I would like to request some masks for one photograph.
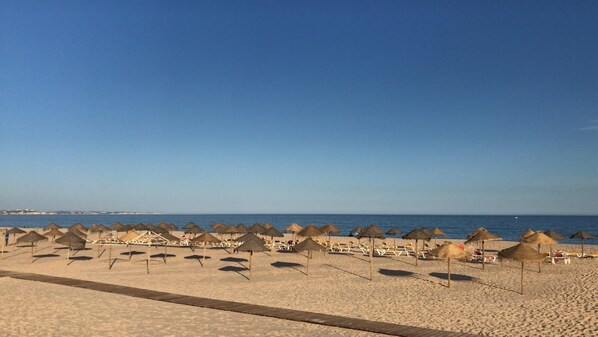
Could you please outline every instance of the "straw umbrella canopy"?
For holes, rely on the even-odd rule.
[[[197,226],[194,222],[188,222],[184,227],[183,225],[183,229],[186,229],[187,230]]]
[[[411,240],[415,240],[415,250],[416,252],[415,257],[416,267],[418,264],[418,241],[421,240],[428,240],[431,238],[430,234],[426,233],[423,229],[415,229],[402,236],[403,239]]]
[[[558,242],[543,233],[539,231],[533,234],[528,236],[523,239],[523,243],[524,242],[532,244],[537,244],[538,246],[538,253],[541,253],[540,252],[541,245],[550,245],[557,244]],[[538,271],[540,274],[541,270],[541,263],[538,263]]]
[[[49,224],[45,227],[44,228],[45,231],[48,231],[54,229],[54,228],[57,229],[61,228],[61,226],[55,223],[51,223]]]
[[[144,230],[148,230],[147,226],[146,225],[142,223],[139,223],[133,226],[135,230],[140,230],[140,231]]]
[[[298,236],[303,237],[315,237],[324,235],[324,233],[318,228],[312,224],[307,225],[307,226],[297,233]]]
[[[439,236],[446,237],[446,233],[445,233],[437,227],[435,227],[429,232],[431,232],[431,236],[435,238],[435,244],[436,242],[436,241]]]
[[[67,264],[68,266],[68,261],[70,257],[70,254],[71,248],[75,248],[80,249],[84,247],[86,242],[86,240],[81,237],[77,235],[72,231],[69,231],[59,238],[55,240],[56,243],[68,246],[67,257]]]
[[[264,230],[264,228],[258,223],[254,223],[253,225],[246,229],[248,233],[261,234]]]
[[[57,236],[59,237],[63,235],[65,233],[62,233],[59,229],[55,228],[52,228],[52,229],[45,233],[43,235],[47,237],[52,237],[52,243],[54,243],[54,241]]]
[[[239,234],[241,233],[239,229],[234,225],[231,225],[222,233],[227,234],[231,234],[231,240],[234,234]]]
[[[124,231],[124,226],[123,224],[119,222],[116,222],[109,226],[110,231],[111,230],[115,230],[114,231],[120,232]]]
[[[596,237],[590,233],[584,231],[580,231],[569,237],[572,239],[581,239],[581,252],[582,257],[585,257],[584,250],[584,240],[587,239],[593,239]]]
[[[239,223],[241,224],[236,225],[236,227],[240,234],[241,233],[245,233],[247,232],[247,228],[243,223]]]
[[[271,224],[266,222],[266,224],[265,222],[262,226],[262,228],[267,230],[268,229],[272,227],[272,226]]]
[[[80,231],[87,231],[88,229],[87,227],[80,223],[75,223],[68,228],[71,229],[76,229]]]
[[[539,253],[524,243],[520,243],[512,247],[499,251],[499,256],[506,258],[515,260],[521,262],[521,282],[520,293],[523,294],[523,286],[524,262],[540,262],[544,260],[544,255]]]
[[[363,229],[359,236],[360,238],[364,237],[369,238],[370,244],[369,250],[370,264],[370,282],[373,278],[373,260],[374,242],[375,238],[384,239],[384,233],[377,225],[373,224]]]
[[[355,237],[359,236],[359,235],[363,229],[363,228],[359,226],[355,226],[349,233],[349,236],[353,236]]]
[[[396,227],[394,227],[392,228],[386,232],[386,235],[392,235],[393,237],[393,244],[396,249],[396,235],[404,233],[403,232],[400,228]],[[359,228],[358,226],[357,228]]]
[[[330,244],[330,233],[338,234],[342,231],[331,223],[328,223],[321,227],[320,226],[320,230],[328,236],[328,244]]]
[[[165,223],[161,223],[157,225],[157,227],[161,228],[168,232],[171,231],[171,227],[167,224]]]
[[[174,231],[178,230],[177,224],[176,226],[174,223],[170,223],[166,225],[168,226],[170,231]]]
[[[270,250],[273,251],[274,247],[274,237],[284,237],[284,234],[277,230],[276,228],[272,227],[263,232],[262,235],[270,236],[271,238],[271,245]]]
[[[227,228],[227,226],[221,223],[216,223],[212,225],[211,224],[211,228],[215,230],[219,233]]]
[[[94,225],[93,228],[90,228],[90,232],[97,232],[98,234],[98,239],[100,238],[102,233],[110,231],[111,230],[102,224],[96,224],[98,225]]]
[[[266,251],[269,249],[265,247],[263,243],[258,240],[254,239],[250,239],[241,244],[238,248],[237,246],[236,251],[247,252],[251,253],[250,254],[249,259],[249,280],[251,280],[252,270],[252,257],[254,252],[259,252]]]
[[[482,257],[482,269],[485,269],[485,254],[484,245],[485,241],[493,241],[502,240],[501,238],[483,228],[478,229],[473,235],[469,237],[465,243],[480,241],[482,246],[481,245]]]
[[[531,229],[528,229],[528,230],[522,233],[520,237],[521,240],[524,241],[524,239],[536,233],[537,232]]]
[[[31,253],[32,263],[33,261],[33,256],[35,243],[39,241],[45,240],[49,239],[48,238],[42,235],[41,235],[34,231],[30,231],[30,232],[22,236],[17,239],[17,243],[31,243]]]
[[[199,243],[203,243],[204,251],[203,255],[202,257],[203,259],[202,268],[205,264],[207,245],[209,243],[218,243],[222,241],[211,234],[207,232],[205,232],[191,240],[192,243],[195,244]]]
[[[16,234],[22,234],[27,232],[19,228],[15,227],[13,227],[6,231],[6,234],[13,234],[13,244],[14,242],[13,250],[15,245],[16,246],[17,241],[16,238]]]
[[[67,232],[70,232],[80,237],[85,239],[87,236],[88,235],[82,232],[76,228],[69,228]]]
[[[292,238],[293,244],[295,241],[295,237],[296,233],[302,230],[303,228],[299,225],[296,223],[292,223],[292,224],[285,228],[284,231],[288,232],[292,232]]]
[[[125,243],[126,243],[129,251],[129,260],[130,260],[132,256],[131,251],[131,246],[127,243],[130,241],[140,236],[141,234],[135,231],[129,231],[125,234],[117,239]]]
[[[306,274],[308,277],[309,273],[309,261],[312,257],[312,251],[325,251],[326,249],[325,247],[315,242],[312,238],[308,237],[303,241],[294,246],[293,249],[297,251],[298,252],[303,251],[307,251]]]
[[[134,231],[135,229],[135,225],[133,224],[124,224],[126,225],[122,225],[124,226],[124,230],[125,232]]]
[[[191,227],[186,229],[185,232],[187,234],[200,234],[206,232],[205,230],[200,227],[196,225],[194,225]]]
[[[266,242],[261,238],[252,233],[247,233],[236,239],[235,240],[235,241],[244,243],[245,242],[251,240],[257,240],[263,244],[264,246]]]
[[[465,257],[466,254],[464,250],[454,244],[450,242],[446,242],[438,247],[430,251],[430,255],[445,259],[447,259],[447,264],[448,286],[450,289],[450,262],[451,258],[456,258],[456,259]]]
[[[546,231],[545,230],[544,234],[549,237],[557,241],[562,240],[566,238],[567,237],[553,230],[550,229]]]
[[[151,231],[157,234],[160,234],[169,233],[169,230],[164,228],[163,226],[155,226]]]

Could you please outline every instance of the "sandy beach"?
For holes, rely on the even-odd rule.
[[[77,252],[67,267],[65,248],[53,250],[50,242],[43,242],[34,255],[52,254],[32,261],[29,247],[6,247],[8,252],[0,261],[0,269],[67,277],[203,297],[325,313],[428,328],[493,336],[593,336],[598,332],[598,259],[573,258],[570,265],[544,263],[539,274],[537,264],[525,264],[525,295],[519,295],[520,263],[507,260],[486,266],[483,271],[480,264],[456,261],[451,265],[452,287],[446,288],[446,261],[422,260],[415,266],[413,257],[374,257],[374,280],[369,282],[369,259],[360,252],[336,254],[316,253],[310,265],[310,276],[304,275],[306,256],[294,253],[278,252],[257,253],[253,258],[253,279],[247,280],[248,253],[230,253],[223,249],[209,249],[205,267],[192,255],[202,255],[203,249],[169,248],[167,263],[157,257],[151,260],[150,273],[146,273],[146,247],[133,247],[140,253],[128,258],[126,246],[114,247],[111,254],[118,259],[109,271],[106,247],[101,248],[102,255],[98,259],[96,246],[88,244],[88,249]],[[309,336],[322,335],[370,336],[369,333],[228,312],[158,302],[49,284],[3,278],[0,282],[1,293],[0,322],[11,336],[72,334],[112,336],[129,335],[169,336],[216,335],[272,336],[285,335]],[[515,243],[498,241],[485,245],[492,254]],[[579,245],[558,245],[559,250],[579,251]],[[598,246],[586,245],[586,252],[598,253]],[[333,236],[332,241],[345,242],[351,238]],[[163,254],[164,248],[151,248],[151,254]]]

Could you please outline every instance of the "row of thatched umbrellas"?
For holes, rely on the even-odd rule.
[[[539,253],[540,245],[545,244],[553,245],[557,243],[556,239],[564,239],[564,236],[553,231],[542,232],[529,230],[522,235],[522,242],[538,244],[538,252],[522,243],[499,252],[499,256],[516,260],[522,262],[521,285],[521,293],[523,293],[523,270],[524,262],[540,262],[544,260],[544,255]],[[222,234],[227,233],[248,233],[236,240],[243,243],[235,250],[250,252],[250,279],[251,277],[251,259],[254,252],[268,250],[265,246],[265,242],[253,233],[259,233],[273,238],[284,236],[272,226],[261,226],[257,224],[245,229],[243,225],[231,226],[216,224],[211,227]],[[295,223],[284,229],[307,239],[294,247],[298,251],[308,250],[306,273],[309,274],[309,259],[311,259],[311,252],[317,250],[322,251],[326,249],[311,238],[331,233],[337,233],[341,231],[330,223],[320,228],[312,225],[302,228]],[[355,228],[350,232],[356,233],[359,238],[365,237],[370,239],[370,281],[373,277],[373,260],[374,238],[384,239],[384,232],[374,224],[364,228]],[[430,255],[448,259],[448,280],[450,288],[450,258],[462,258],[466,252],[462,249],[448,242],[431,251]],[[82,245],[86,242],[84,238],[85,234],[79,231],[86,229],[82,224],[75,224],[69,228],[69,232],[61,236],[56,242],[69,245],[69,251],[73,245]],[[442,236],[446,235],[440,230],[436,227],[431,231],[424,229],[416,229],[404,235],[403,239],[413,239],[416,243],[416,266],[418,261],[417,254],[417,240],[428,240],[433,236]],[[59,225],[51,224],[45,228],[51,230],[43,236],[33,231],[19,238],[18,242],[32,242],[32,257],[35,242],[48,239],[44,236],[58,236],[62,234],[58,229]],[[500,240],[500,238],[481,227],[470,234],[466,242],[481,241],[482,245],[482,265],[484,269],[484,241]],[[184,228],[190,233],[204,232],[199,236],[191,240],[195,243],[204,243],[204,264],[206,243],[219,241],[221,240],[204,231],[198,226],[189,222]],[[172,231],[172,227],[166,224],[161,224],[157,227],[162,229],[166,232],[161,234],[162,239],[165,235],[170,240],[181,240],[168,233],[166,228]],[[583,255],[583,240],[594,238],[591,234],[584,232],[578,232],[570,237],[582,239],[582,257]],[[100,233],[111,229],[101,225],[94,225],[89,230]],[[23,233],[25,232],[17,228],[13,228],[6,232],[10,234]],[[402,231],[395,227],[385,233],[395,235]],[[113,230],[126,229],[123,225],[112,224]],[[148,274],[149,272],[149,256],[148,258]]]

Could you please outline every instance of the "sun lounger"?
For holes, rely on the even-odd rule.
[[[571,260],[568,255],[567,253],[561,252],[555,252],[552,257],[550,257],[552,265],[553,264],[555,264],[559,262],[559,261],[563,261],[565,265],[566,264],[570,264]]]

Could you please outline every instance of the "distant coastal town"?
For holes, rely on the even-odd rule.
[[[0,215],[133,215],[156,214],[160,213],[144,212],[118,211],[42,211],[30,209],[16,209],[14,210],[0,210]]]

